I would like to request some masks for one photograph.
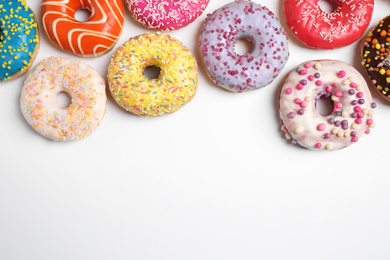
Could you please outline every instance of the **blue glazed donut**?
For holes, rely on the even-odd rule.
[[[35,58],[39,48],[39,34],[35,16],[32,10],[27,5],[25,0],[0,0],[0,52],[0,81],[5,81],[16,78],[27,72]]]

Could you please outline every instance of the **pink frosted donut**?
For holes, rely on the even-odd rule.
[[[209,0],[126,0],[127,5],[136,20],[147,27],[166,31],[175,30],[186,26],[192,22],[203,13],[209,2]]]
[[[233,92],[242,92],[257,89],[265,86],[271,83],[279,74],[284,67],[289,57],[287,36],[283,28],[280,24],[275,15],[268,9],[251,1],[239,1],[230,3],[213,12],[212,14],[208,16],[201,30],[199,40],[199,47],[201,54],[203,63],[210,78],[219,86]],[[236,41],[241,38],[245,38],[253,42],[253,50],[245,55],[241,55],[235,52],[234,47]]]

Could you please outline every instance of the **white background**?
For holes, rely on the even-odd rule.
[[[58,259],[167,259],[171,260],[188,259],[288,259],[311,260],[330,259],[379,260],[390,259],[390,185],[389,154],[390,104],[383,100],[370,85],[373,96],[378,105],[374,119],[377,127],[350,147],[339,151],[310,151],[288,143],[281,132],[277,108],[277,94],[286,74],[299,63],[312,59],[340,59],[353,65],[362,72],[359,45],[361,41],[340,49],[323,51],[306,48],[289,33],[290,59],[279,77],[270,85],[262,89],[242,94],[231,93],[214,86],[207,77],[201,64],[197,44],[198,32],[207,14],[229,1],[211,0],[204,14],[189,26],[169,33],[189,47],[196,57],[199,65],[199,84],[197,96],[176,113],[158,118],[141,118],[124,111],[109,97],[105,117],[99,129],[91,136],[83,140],[66,143],[53,142],[42,137],[26,123],[19,108],[19,99],[24,77],[0,84],[0,260]],[[110,53],[98,58],[80,58],[62,51],[50,43],[41,25],[41,47],[34,65],[52,55],[71,57],[89,64],[105,77],[112,52],[130,37],[150,31],[134,21],[127,9],[125,27],[117,46]],[[389,13],[390,2],[377,0],[370,29]],[[285,26],[282,0],[264,0],[260,3],[270,8]],[[28,0],[30,6],[40,18],[40,1]]]

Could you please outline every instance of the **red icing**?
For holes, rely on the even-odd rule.
[[[320,0],[285,0],[284,7],[284,11],[287,24],[293,33],[298,39],[309,47],[321,49],[332,49],[346,46],[358,40],[366,30],[370,22],[372,16],[374,4],[374,0],[331,0],[339,6],[333,13],[329,13],[322,11],[319,5]]]

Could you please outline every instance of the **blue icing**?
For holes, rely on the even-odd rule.
[[[0,0],[0,62],[0,81],[4,81],[8,79],[13,75],[22,70],[26,70],[31,66],[30,62],[34,52],[34,50],[39,42],[39,37],[37,25],[33,12],[27,5],[25,0]]]

